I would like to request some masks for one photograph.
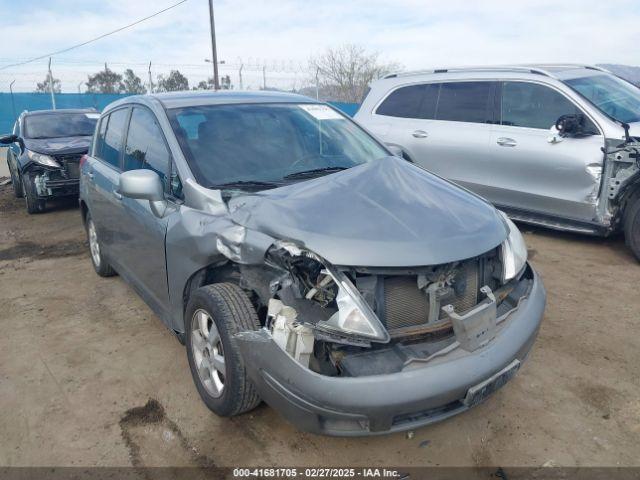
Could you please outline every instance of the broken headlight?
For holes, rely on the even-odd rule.
[[[501,213],[509,229],[509,234],[507,238],[503,243],[501,247],[502,267],[502,281],[504,283],[516,277],[524,268],[526,264],[528,255],[526,245],[521,233],[515,224],[502,212]]]
[[[328,318],[314,322],[314,328],[327,333],[349,337],[357,337],[364,340],[386,343],[390,340],[389,334],[371,308],[362,297],[347,275],[333,267],[317,255],[290,242],[276,242],[269,252],[268,257],[280,266],[287,269],[302,298],[315,302],[325,308],[335,309],[334,313]]]
[[[31,151],[32,150],[27,150],[27,155],[30,160],[41,165],[56,168],[61,168],[60,164],[55,160],[51,156]]]

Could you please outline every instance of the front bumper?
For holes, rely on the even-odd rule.
[[[488,345],[473,352],[457,350],[424,364],[416,365],[397,373],[357,377],[331,377],[312,372],[296,362],[274,342],[267,331],[243,332],[236,336],[249,375],[264,400],[300,429],[311,432],[340,436],[374,435],[412,429],[442,420],[470,408],[463,401],[469,389],[494,375],[516,360],[523,361],[533,345],[542,319],[546,301],[546,293],[538,275],[533,271],[533,282],[529,293],[503,323],[497,335]]]

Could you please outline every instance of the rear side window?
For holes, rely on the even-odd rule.
[[[433,119],[434,117],[440,84],[425,84],[421,85],[413,85],[399,88],[391,93],[381,104],[376,111],[376,114],[397,117],[423,119]]]
[[[412,85],[397,89],[388,96],[377,109],[376,113],[380,115],[408,118],[419,118],[419,113],[425,87],[425,85]]]
[[[453,82],[442,84],[440,90],[437,106],[436,119],[440,120],[453,121],[476,123],[485,123],[490,122],[492,117],[491,104],[492,82]]]
[[[106,130],[108,123],[109,117],[108,115],[101,118],[94,141],[95,143],[93,149],[93,155],[101,158],[104,141]]]
[[[120,165],[119,159],[121,150],[123,149],[125,124],[128,113],[128,109],[125,108],[112,112],[109,116],[103,143],[100,153],[99,158],[113,166],[119,169]]]
[[[140,107],[135,107],[132,113],[127,138],[124,159],[124,170],[129,170],[145,168],[152,170],[159,174],[164,181],[169,171],[170,155],[165,143],[163,134],[154,114],[146,108]]]
[[[553,126],[561,115],[576,114],[581,113],[577,106],[560,93],[546,86],[533,83],[521,82],[504,82],[502,87],[501,106],[501,125],[543,129],[547,130]]]

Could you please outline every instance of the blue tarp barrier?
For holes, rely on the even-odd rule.
[[[35,110],[52,109],[50,94],[41,93],[14,93],[12,98],[11,93],[0,93],[0,134],[11,133],[16,116],[25,110]],[[85,93],[81,94],[65,93],[55,95],[56,105],[58,109],[67,108],[86,108],[93,107],[100,111],[107,105],[115,100],[128,96],[125,94],[99,94]],[[330,103],[348,115],[353,116],[356,112],[359,105],[355,104],[339,102],[328,102]]]

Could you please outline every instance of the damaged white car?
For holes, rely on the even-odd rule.
[[[527,261],[527,249],[517,226],[485,201],[394,155],[353,121],[331,107],[295,94],[229,93],[166,94],[130,97],[109,105],[102,114],[89,155],[82,161],[80,202],[94,267],[99,275],[121,274],[186,345],[193,380],[205,404],[220,416],[243,414],[264,400],[303,430],[334,435],[365,435],[404,430],[441,420],[478,404],[513,377],[533,345],[543,314],[546,296],[541,281]]]

